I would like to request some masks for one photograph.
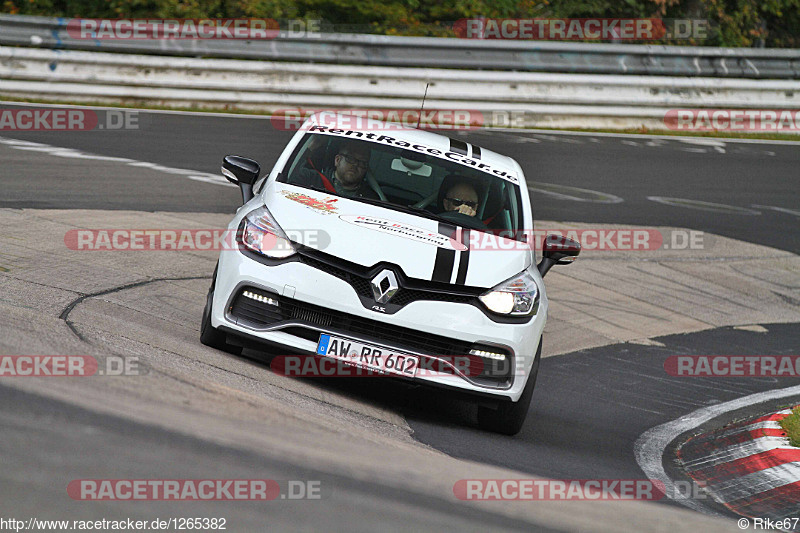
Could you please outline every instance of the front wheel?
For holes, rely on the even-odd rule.
[[[542,348],[542,339],[540,338],[539,344],[529,376],[522,394],[517,402],[501,402],[496,409],[482,406],[478,406],[478,424],[481,429],[507,435],[515,435],[521,430],[528,413],[538,372]]]
[[[201,333],[200,337],[201,343],[207,346],[228,352],[235,355],[241,354],[243,348],[239,346],[235,346],[227,343],[226,334],[213,327],[211,323],[211,316],[213,299],[217,270],[216,268],[212,279],[212,283],[207,295],[207,300],[203,311],[201,325]]]

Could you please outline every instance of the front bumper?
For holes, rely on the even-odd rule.
[[[475,344],[508,352],[511,366],[508,379],[501,382],[488,380],[461,372],[457,366],[444,372],[426,372],[412,379],[417,382],[457,389],[462,391],[516,401],[521,394],[530,371],[546,319],[547,301],[542,290],[538,312],[530,321],[523,323],[499,323],[492,320],[479,308],[470,304],[423,300],[410,302],[394,314],[388,315],[365,308],[352,286],[344,280],[299,261],[286,261],[271,265],[263,264],[238,251],[226,251],[221,254],[214,295],[211,320],[213,326],[253,340],[285,347],[292,352],[315,354],[320,334],[326,333],[421,356],[425,359],[438,358],[445,367],[453,360],[451,356],[466,355],[469,347]],[[245,288],[251,288],[273,297],[283,315],[276,315],[270,320],[245,316],[236,302]]]

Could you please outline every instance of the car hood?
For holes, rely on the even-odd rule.
[[[466,230],[456,226],[427,218],[283,183],[273,182],[264,192],[265,203],[275,219],[291,240],[333,256],[367,267],[386,262],[399,266],[407,277],[469,286],[490,288],[527,269],[531,263],[531,254],[524,243],[473,230]]]

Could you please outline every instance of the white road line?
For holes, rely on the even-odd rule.
[[[676,490],[673,480],[666,474],[663,465],[663,456],[666,449],[673,440],[682,434],[695,428],[723,414],[760,403],[773,400],[795,396],[800,400],[800,385],[792,387],[762,392],[742,397],[726,402],[702,408],[680,418],[652,428],[641,435],[634,444],[634,451],[636,460],[640,467],[644,471],[646,478],[661,481],[664,485],[667,496],[676,500],[688,507],[707,514],[718,515],[705,507],[699,501],[680,497],[680,492]]]
[[[753,209],[696,200],[656,196],[648,196],[647,199],[654,202],[676,207],[681,207],[705,211],[730,214],[743,215],[761,215],[761,213]]]
[[[624,199],[609,193],[574,187],[557,184],[537,182],[529,182],[528,188],[536,193],[543,194],[556,199],[563,200],[609,204],[622,203]]]
[[[717,139],[710,139],[699,137],[697,138],[682,138],[678,140],[684,143],[705,146],[710,146],[724,148],[726,145],[726,143]]]
[[[153,163],[126,158],[98,155],[74,149],[54,146],[45,144],[0,137],[0,143],[18,150],[42,152],[53,156],[115,162],[123,163],[129,166],[145,168],[155,171],[184,177],[194,180],[218,185],[235,186],[221,176],[193,170],[167,167]]]
[[[753,204],[751,207],[762,209],[766,209],[788,214],[800,217],[800,211],[781,207],[761,205],[757,204]]]

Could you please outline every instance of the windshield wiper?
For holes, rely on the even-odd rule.
[[[405,210],[410,213],[419,214],[432,219],[446,223],[450,225],[459,225],[438,215],[426,209],[412,206],[400,206],[402,210]]]

